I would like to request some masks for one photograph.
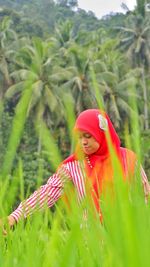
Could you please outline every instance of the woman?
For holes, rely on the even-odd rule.
[[[20,203],[17,209],[8,216],[9,225],[12,226],[23,217],[25,218],[36,210],[41,209],[46,203],[50,208],[63,194],[64,185],[65,185],[67,181],[72,181],[75,188],[76,189],[79,202],[86,196],[87,192],[91,195],[94,204],[101,217],[99,202],[101,193],[105,188],[105,186],[112,184],[114,174],[112,156],[115,155],[119,163],[123,178],[128,179],[134,175],[137,163],[136,155],[131,151],[125,148],[120,147],[120,140],[107,114],[97,109],[90,109],[82,112],[78,117],[75,124],[74,131],[77,135],[79,139],[79,143],[76,148],[75,153],[62,162],[56,173],[49,178],[46,184],[42,186],[36,191],[26,200]],[[150,187],[146,176],[142,167],[140,167],[141,171],[142,181],[144,187],[145,197],[147,197],[150,191]],[[87,190],[87,181],[89,181],[90,186],[88,186],[89,190]]]

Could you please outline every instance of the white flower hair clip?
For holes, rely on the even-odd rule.
[[[108,122],[106,118],[100,114],[98,115],[99,125],[100,129],[104,130],[105,132],[108,128]]]

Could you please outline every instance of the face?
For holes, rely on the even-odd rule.
[[[80,131],[79,134],[79,141],[83,151],[85,154],[90,155],[94,153],[99,149],[100,145],[92,135],[87,132],[83,131]]]

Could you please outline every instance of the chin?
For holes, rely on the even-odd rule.
[[[93,153],[86,151],[84,151],[85,155],[89,155],[93,154]]]

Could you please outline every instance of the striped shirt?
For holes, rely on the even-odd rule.
[[[36,210],[42,209],[46,204],[48,207],[52,207],[57,200],[62,196],[64,189],[65,184],[68,182],[72,181],[74,186],[76,190],[79,203],[80,203],[85,196],[86,195],[85,188],[85,177],[86,177],[83,170],[83,162],[78,160],[75,160],[64,164],[59,168],[57,172],[50,177],[45,185],[42,186],[37,190],[26,200],[20,203],[20,204],[16,210],[10,214],[14,219],[18,222],[21,217],[25,218],[30,215]],[[142,167],[140,167],[141,174],[143,186],[144,188],[145,198],[147,202],[147,198],[150,193],[150,186],[148,182],[147,177]]]
[[[85,185],[84,181],[85,177],[84,173],[82,170],[82,165],[81,161],[74,161],[62,165],[55,174],[52,175],[48,180],[46,184],[42,186],[37,190],[26,200],[20,203],[20,204],[16,210],[10,214],[18,222],[21,217],[22,217],[26,218],[29,214],[30,215],[36,210],[42,209],[46,204],[48,207],[52,207],[57,200],[62,196],[64,189],[65,184],[68,182],[72,181],[74,185],[77,192],[78,201],[81,202],[85,195]]]

